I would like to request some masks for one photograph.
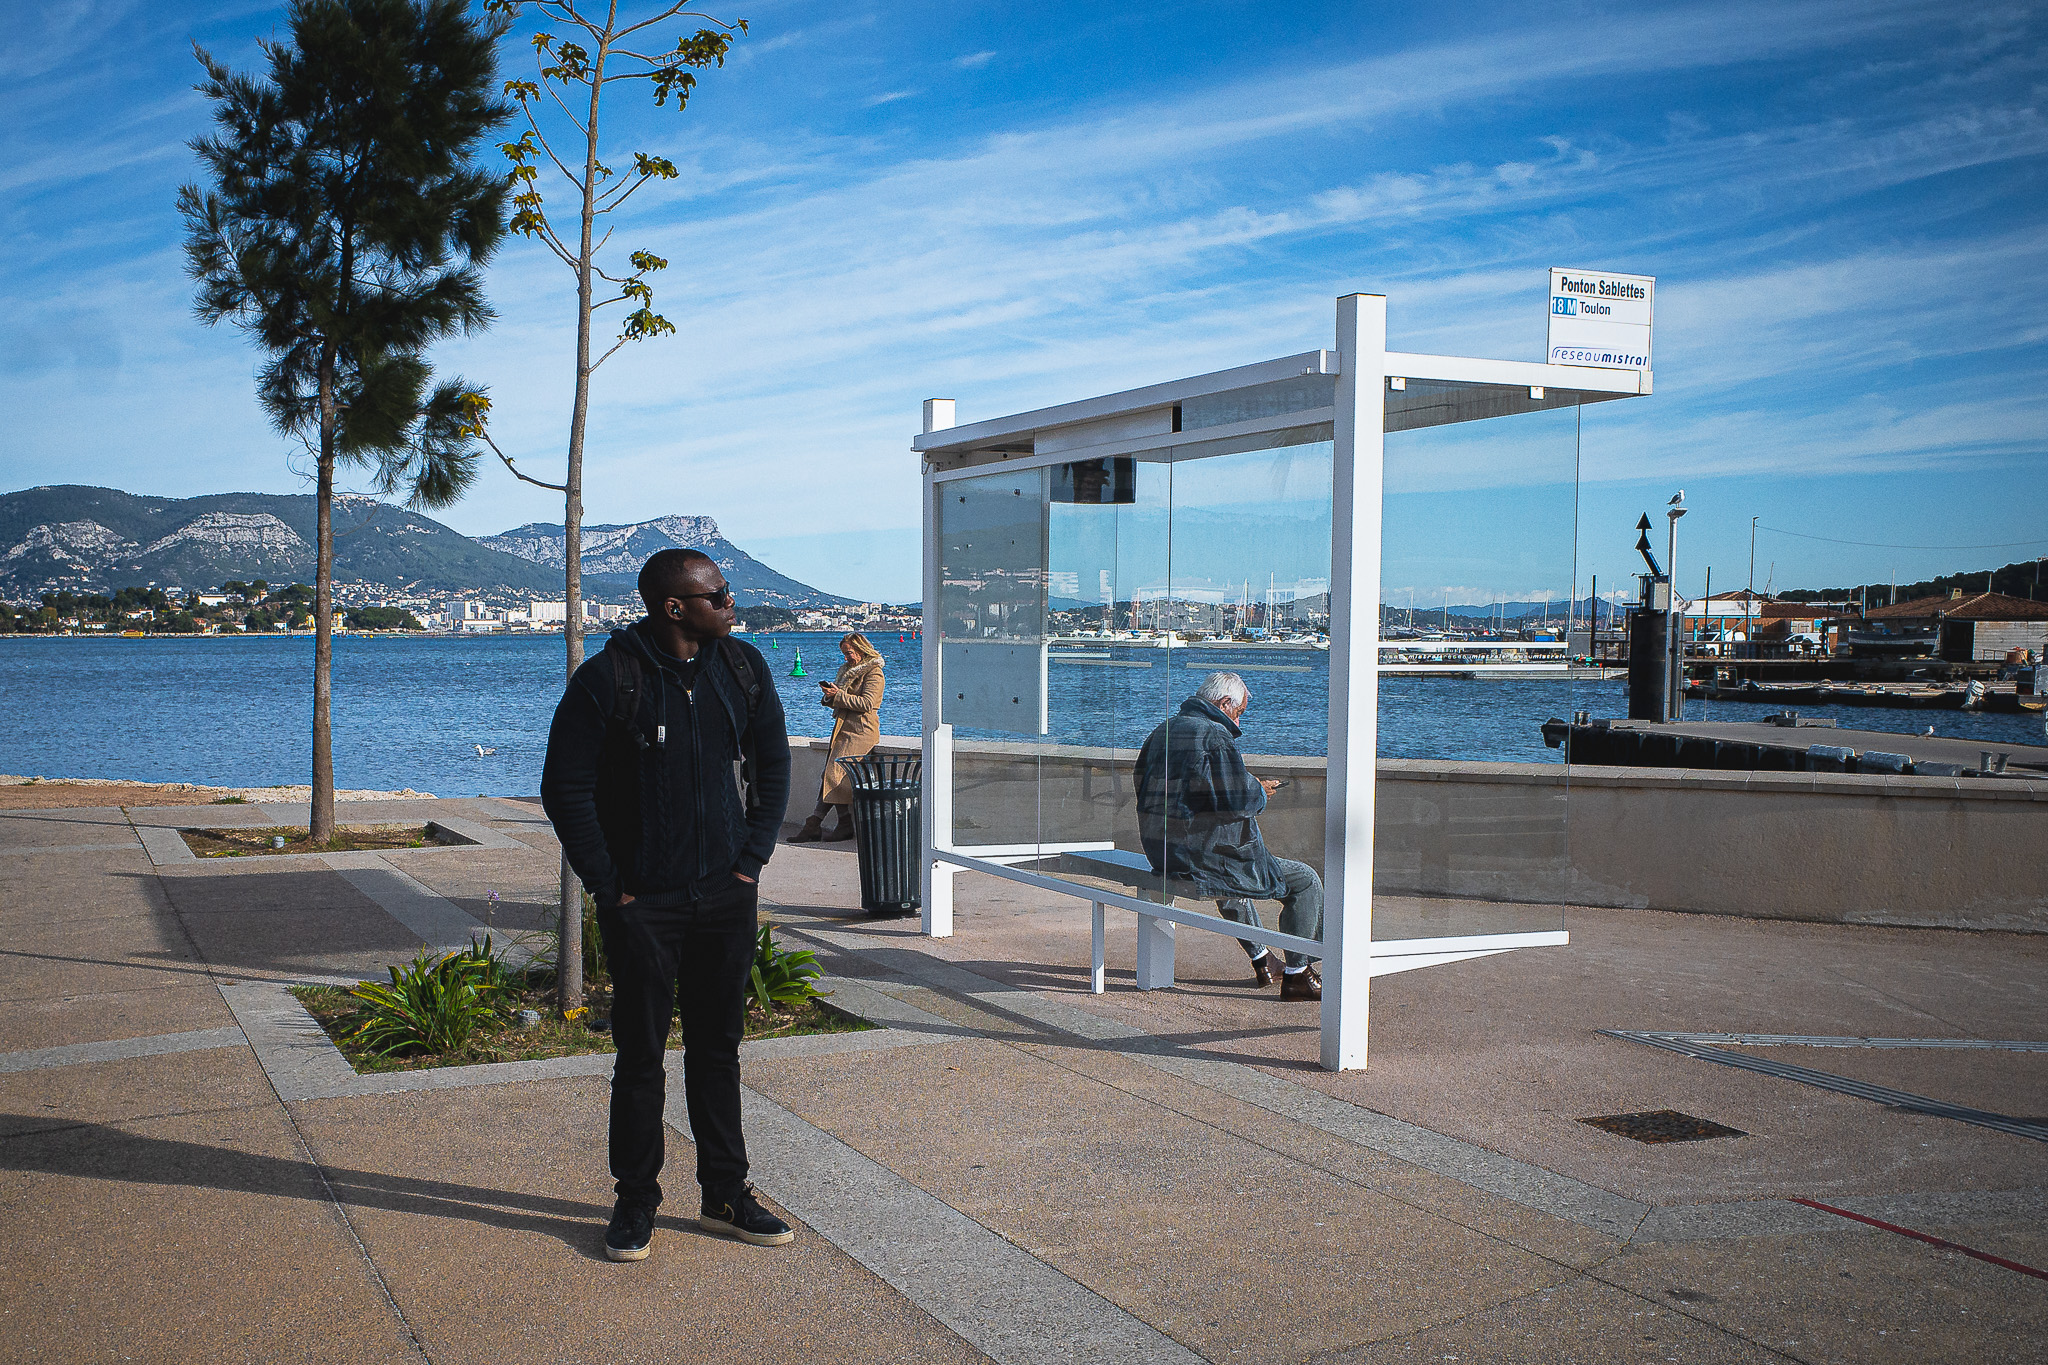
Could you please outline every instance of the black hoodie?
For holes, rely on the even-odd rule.
[[[734,872],[756,878],[775,848],[790,789],[790,759],[784,713],[765,659],[750,643],[732,641],[748,660],[759,688],[758,707],[749,725],[746,692],[728,664],[723,643],[708,640],[700,647],[690,689],[642,624],[611,632],[607,646],[576,670],[553,717],[541,785],[542,802],[572,867],[595,898],[608,902],[623,892],[665,904],[695,899],[729,887]],[[616,651],[629,651],[640,665],[640,693],[631,726],[612,723]],[[752,761],[753,778],[743,802],[735,773],[743,754]]]

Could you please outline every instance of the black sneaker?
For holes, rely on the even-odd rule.
[[[652,1232],[653,1210],[642,1204],[619,1200],[605,1234],[605,1249],[608,1259],[617,1262],[643,1261],[648,1255]]]
[[[765,1209],[757,1200],[751,1186],[743,1186],[729,1199],[715,1199],[707,1195],[702,1205],[698,1223],[706,1229],[726,1233],[753,1245],[776,1246],[790,1242],[795,1234],[788,1225]]]

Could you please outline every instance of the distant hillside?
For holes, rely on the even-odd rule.
[[[59,590],[107,592],[151,583],[192,588],[212,587],[231,579],[311,582],[315,572],[316,499],[311,495],[232,493],[185,499],[149,497],[89,486],[49,486],[0,495],[0,597],[31,601],[40,592]],[[428,591],[475,589],[560,594],[560,578],[527,560],[480,544],[429,518],[370,498],[340,497],[335,506],[337,580]]]
[[[1441,600],[1431,603],[1418,598],[1413,604],[1412,613],[1418,627],[1432,623],[1441,623],[1447,610],[1451,618],[1519,620],[1524,617],[1533,616],[1561,619],[1570,614],[1577,618],[1585,618],[1592,610],[1592,598],[1578,599],[1576,604],[1562,598],[1549,600],[1515,600],[1492,603],[1452,603],[1446,608]],[[1384,603],[1390,623],[1405,623],[1412,609],[1408,601]]]
[[[1927,597],[1946,597],[1956,590],[1966,595],[1987,592],[2028,599],[2048,599],[2048,578],[2043,575],[2043,560],[2029,559],[2000,567],[1970,570],[1894,586],[1888,582],[1816,589],[1794,589],[1779,595],[1786,600],[1855,602],[1863,599],[1874,605],[1892,601],[1894,590],[1899,603]]]
[[[713,518],[670,515],[635,524],[586,526],[582,530],[582,573],[587,589],[618,595],[634,592],[640,568],[652,554],[669,547],[703,550],[719,565],[741,606],[769,605],[795,609],[846,604],[851,600],[826,593],[773,571],[723,538]],[[480,543],[547,567],[558,575],[566,560],[565,529],[561,524],[531,523],[495,536],[482,537]]]

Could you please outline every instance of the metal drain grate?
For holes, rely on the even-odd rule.
[[[1583,1118],[1579,1121],[1622,1137],[1649,1144],[1694,1141],[1716,1138],[1747,1136],[1744,1132],[1693,1116],[1668,1110]]]

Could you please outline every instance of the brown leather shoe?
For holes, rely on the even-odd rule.
[[[824,836],[822,830],[823,819],[819,816],[812,816],[806,820],[800,830],[790,836],[788,840],[791,844],[821,841]]]
[[[1274,955],[1268,952],[1251,961],[1256,986],[1263,988],[1272,985],[1277,974]]]
[[[850,840],[855,837],[855,827],[850,807],[838,807],[839,814],[831,831],[823,835],[823,841],[832,842]]]
[[[1283,972],[1281,980],[1280,998],[1284,1000],[1309,1000],[1318,1001],[1322,999],[1322,985],[1318,969],[1312,965],[1300,972],[1289,974]]]

